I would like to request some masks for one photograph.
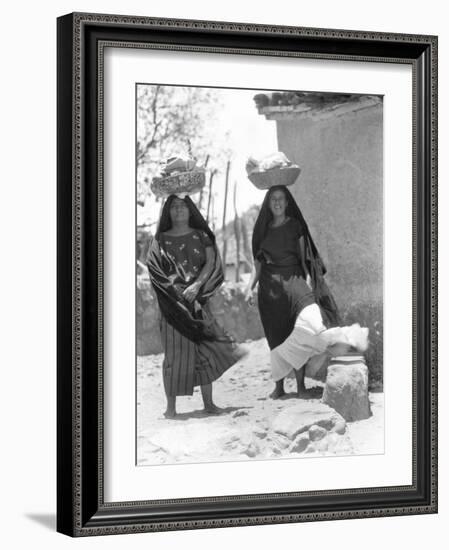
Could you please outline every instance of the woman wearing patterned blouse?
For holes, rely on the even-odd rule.
[[[223,271],[214,235],[204,219],[189,197],[181,198],[171,194],[164,205],[156,234],[152,244],[147,263],[152,284],[157,296],[161,314],[161,338],[164,351],[163,378],[167,402],[166,417],[173,418],[176,414],[176,396],[192,395],[194,387],[200,385],[206,413],[217,414],[220,410],[214,403],[212,397],[212,383],[244,355],[244,351],[236,345],[211,316],[207,303],[210,298],[223,282]]]

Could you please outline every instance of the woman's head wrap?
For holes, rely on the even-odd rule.
[[[161,232],[162,234],[172,228],[172,223],[170,213],[171,205],[175,199],[183,200],[189,210],[189,228],[205,231],[214,244],[215,242],[215,236],[209,227],[206,221],[189,196],[181,198],[176,195],[170,195],[165,202],[162,209],[157,229],[155,236],[158,241]]]
[[[258,216],[255,222],[252,239],[252,249],[254,258],[257,258],[260,251],[260,247],[263,240],[273,219],[273,214],[270,207],[270,198],[274,191],[282,191],[286,197],[287,205],[285,213],[286,217],[295,218],[300,222],[303,234],[310,234],[304,218],[295,200],[289,190],[284,186],[280,185],[271,187],[266,194],[264,199]],[[310,240],[316,254],[314,255],[318,256],[318,253],[314,244],[310,236]]]
[[[206,302],[222,284],[224,277],[220,256],[215,240],[215,236],[200,212],[188,196],[183,199],[190,212],[189,225],[192,229],[204,231],[212,242],[214,253],[214,263],[211,271],[201,288],[195,301],[197,306],[196,308],[182,299],[177,292],[167,274],[178,270],[178,266],[165,252],[159,243],[161,234],[171,229],[172,225],[170,210],[172,202],[178,197],[174,195],[170,195],[163,206],[157,230],[150,247],[147,263],[152,284],[157,296],[160,309],[166,321],[183,335],[193,341],[198,342],[204,340],[215,339],[214,331],[209,330],[210,323],[206,319],[202,311],[202,307]]]
[[[287,217],[294,218],[300,222],[301,229],[301,233],[304,239],[304,246],[300,247],[298,241],[298,254],[304,254],[303,263],[307,268],[310,275],[316,300],[321,309],[324,321],[327,326],[335,326],[341,324],[337,306],[335,301],[324,279],[326,269],[310,233],[309,229],[300,209],[290,191],[284,186],[272,186],[266,194],[253,230],[252,243],[252,251],[255,259],[259,259],[261,250],[261,246],[271,223],[273,219],[273,215],[270,206],[270,198],[273,192],[280,189],[284,194],[287,201],[287,205],[285,214]]]

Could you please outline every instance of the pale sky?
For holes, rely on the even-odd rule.
[[[223,89],[217,90],[222,97],[222,106],[218,117],[217,132],[229,133],[229,148],[234,152],[229,179],[228,204],[226,220],[230,221],[234,218],[233,199],[234,182],[237,181],[237,206],[240,214],[253,204],[261,204],[266,191],[260,191],[248,180],[245,168],[246,161],[249,156],[261,158],[277,151],[276,123],[265,119],[264,115],[259,115],[253,99],[257,93],[264,93],[259,90],[250,90]],[[220,226],[222,221],[224,198],[224,176],[214,178],[213,187],[216,219]],[[159,216],[159,211],[147,200],[145,207],[138,209],[138,224],[149,218],[154,219]],[[199,197],[194,195],[193,200]]]

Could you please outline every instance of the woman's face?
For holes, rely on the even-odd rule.
[[[189,221],[190,214],[189,210],[187,206],[183,200],[179,198],[175,198],[172,202],[170,206],[170,217],[173,224],[185,223]]]
[[[286,208],[288,203],[285,195],[282,190],[276,190],[271,193],[269,201],[269,207],[273,215],[273,216],[277,217],[285,215]]]

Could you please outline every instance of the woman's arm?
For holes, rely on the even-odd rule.
[[[260,277],[261,266],[261,262],[258,260],[254,260],[254,263],[252,271],[252,275],[250,281],[249,287],[252,291],[254,289]]]
[[[252,298],[252,294],[255,287],[260,277],[261,267],[261,262],[257,260],[254,260],[254,263],[250,279],[245,295],[245,300],[249,302]]]
[[[305,238],[302,234],[299,238],[299,252],[302,269],[306,279],[306,282],[311,289],[312,289],[312,281],[306,260],[305,243]]]
[[[213,269],[215,257],[215,253],[212,246],[206,246],[205,249],[206,257],[206,261],[201,271],[193,283],[192,283],[184,290],[183,295],[185,299],[189,302],[194,301],[200,290],[202,286],[206,281]]]
[[[205,249],[206,257],[206,261],[200,273],[194,283],[198,283],[200,287],[205,283],[211,273],[213,269],[215,257],[215,252],[212,246],[206,246]]]

